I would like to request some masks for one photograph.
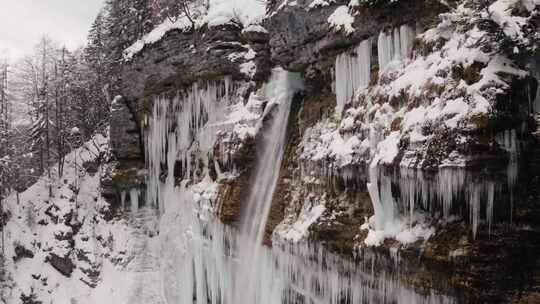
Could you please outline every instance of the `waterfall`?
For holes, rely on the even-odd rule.
[[[353,96],[356,90],[363,88],[368,86],[370,81],[371,67],[371,38],[363,41],[354,49],[352,54],[346,52],[341,54],[336,57],[335,68],[335,88],[337,104],[336,108],[336,112],[339,117],[341,115],[345,105]]]
[[[297,91],[303,88],[303,81],[300,75],[295,73],[290,73],[282,69],[274,69],[268,84],[264,88],[265,94],[269,101],[276,104],[275,113],[271,120],[268,130],[264,135],[261,152],[258,157],[252,185],[242,218],[240,227],[241,239],[239,246],[241,262],[238,275],[236,303],[246,304],[257,303],[261,301],[257,295],[258,290],[253,286],[259,277],[258,269],[252,266],[260,263],[262,243],[275,189],[281,166],[285,143],[292,98]],[[272,104],[268,104],[267,108],[272,109]]]
[[[254,177],[252,181],[253,187],[249,193],[248,199],[246,203],[246,212],[242,215],[241,230],[242,234],[249,236],[250,240],[261,244],[266,223],[278,177],[285,146],[286,134],[292,99],[295,93],[303,88],[303,81],[299,74],[288,72],[282,69],[275,69],[269,82],[264,88],[265,94],[270,103],[267,107],[276,111],[270,122],[270,126],[264,135],[262,146],[262,152],[257,160]],[[275,104],[276,109],[272,109]]]

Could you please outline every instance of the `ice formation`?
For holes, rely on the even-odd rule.
[[[146,157],[148,170],[147,193],[147,203],[155,205],[160,201],[161,189],[160,176],[161,164],[167,164],[167,172],[174,172],[177,159],[181,167],[182,177],[187,179],[194,178],[202,179],[209,174],[209,165],[213,155],[213,149],[218,128],[227,128],[217,123],[225,120],[225,108],[230,104],[231,90],[231,82],[227,79],[222,81],[210,82],[201,88],[197,83],[183,95],[179,95],[174,100],[162,99],[156,100],[151,119],[147,131]],[[167,177],[167,183],[174,183],[174,175],[170,173]],[[200,156],[200,158],[192,159],[193,154]]]
[[[374,225],[376,230],[386,230],[394,223],[396,214],[395,207],[396,204],[392,195],[391,186],[391,180],[384,176],[379,176],[379,171],[375,162],[374,166],[370,167],[370,181],[367,185],[367,187],[372,203],[374,211]]]
[[[139,189],[133,188],[130,191],[130,211],[133,213],[137,212],[137,211],[139,207],[139,197],[140,193]]]
[[[527,73],[515,66],[509,59],[497,54],[488,54],[464,41],[474,33],[449,32],[445,20],[437,27],[427,31],[418,37],[422,43],[445,42],[428,56],[412,55],[415,32],[408,24],[379,34],[378,42],[379,82],[365,90],[358,90],[348,85],[349,81],[337,81],[348,77],[338,67],[346,64],[338,64],[347,55],[340,55],[336,61],[336,81],[337,110],[342,120],[324,119],[305,131],[300,150],[300,179],[307,187],[326,186],[354,187],[361,190],[369,182],[368,188],[374,203],[375,215],[369,223],[370,228],[379,231],[396,230],[389,228],[404,227],[403,222],[407,221],[412,225],[417,216],[427,213],[444,220],[457,215],[469,222],[472,234],[476,236],[479,226],[486,222],[490,230],[498,209],[494,208],[495,198],[509,192],[512,203],[518,170],[516,158],[520,146],[515,141],[517,131],[507,131],[498,136],[499,146],[508,152],[507,182],[502,182],[494,176],[476,176],[464,169],[475,156],[461,154],[460,149],[439,151],[447,156],[433,164],[424,162],[433,155],[433,147],[437,145],[438,133],[451,131],[458,135],[449,141],[459,147],[467,146],[469,138],[468,130],[476,128],[474,117],[488,115],[496,97],[489,88],[506,89],[510,85],[498,74],[503,72],[521,79]],[[477,82],[470,84],[448,82],[442,75],[447,75],[456,63],[468,68],[477,61],[486,65],[480,72],[481,77]],[[367,174],[368,167],[376,167],[378,172]],[[431,95],[425,93],[433,91],[434,86],[441,92]],[[346,102],[351,102],[351,107],[343,111]],[[531,108],[534,112],[537,104],[531,100]],[[394,167],[393,173],[383,167]],[[366,181],[368,174],[372,179]]]
[[[517,136],[517,132],[514,128],[513,130],[506,130],[497,136],[497,142],[501,148],[505,150],[508,154],[507,175],[507,184],[510,196],[511,211],[513,210],[514,196],[514,187],[517,183],[519,167],[518,159],[520,148],[520,144]],[[513,220],[512,217],[513,214],[511,212],[511,221]],[[491,228],[491,219],[489,222]],[[491,208],[490,212],[493,210]]]
[[[392,61],[401,61],[411,57],[415,32],[409,25],[403,25],[399,28],[396,28],[388,32],[380,32],[378,39],[378,53],[379,71],[382,72]]]
[[[442,167],[434,173],[430,173],[420,170],[405,168],[400,168],[390,172],[383,168],[371,168],[368,186],[369,193],[373,203],[375,213],[370,223],[372,229],[382,231],[391,230],[400,225],[406,215],[410,217],[409,223],[413,223],[418,211],[424,212],[443,219],[450,219],[461,203],[465,203],[468,210],[468,218],[473,235],[476,236],[480,224],[485,220],[490,231],[493,222],[494,202],[496,194],[508,192],[512,196],[517,180],[517,151],[519,144],[514,130],[507,130],[500,136],[501,146],[509,152],[509,158],[507,172],[507,184],[503,185],[495,180],[478,176],[469,171],[462,168],[449,168]]]
[[[158,166],[148,172],[156,175],[148,180],[161,184],[160,193],[155,196],[163,207],[160,226],[161,252],[162,294],[169,303],[260,304],[293,303],[297,302],[335,304],[344,303],[452,303],[451,299],[431,294],[419,295],[401,285],[398,280],[383,272],[375,274],[371,269],[372,261],[367,257],[359,264],[343,260],[305,242],[292,244],[275,240],[272,249],[263,246],[262,241],[283,152],[291,102],[295,91],[301,89],[302,83],[298,75],[277,69],[263,91],[268,103],[266,115],[270,115],[269,126],[265,128],[264,141],[252,184],[253,188],[238,231],[224,225],[216,218],[214,205],[218,195],[218,184],[206,173],[200,179],[192,174],[183,173],[184,180],[178,185],[172,182],[173,170],[160,170],[166,167],[171,168],[176,158],[170,155],[179,155],[186,148],[176,136],[178,126],[161,127],[147,134],[154,147],[148,151],[148,158],[156,165],[163,160],[165,166]],[[192,139],[200,139],[198,132],[205,132],[204,128],[192,129]],[[156,102],[155,111],[160,110],[163,105]],[[150,122],[150,127],[160,126],[159,122]],[[159,178],[163,174],[167,175],[163,181]],[[184,115],[181,110],[173,115]],[[165,145],[160,140],[168,140]],[[152,135],[162,139],[155,140]],[[154,118],[163,119],[162,115]]]
[[[540,71],[536,70],[533,73],[533,75],[537,81],[538,83],[535,94],[535,98],[536,99],[532,100],[531,109],[532,113],[536,114],[540,114]]]
[[[335,66],[336,99],[337,99],[336,112],[340,117],[346,103],[350,101],[356,90],[363,88],[368,86],[370,80],[371,66],[371,40],[368,39],[363,41],[354,49],[352,53],[346,52],[337,56]]]

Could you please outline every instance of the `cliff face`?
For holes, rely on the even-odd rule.
[[[258,92],[275,66],[302,73],[306,89],[294,99],[288,131],[288,141],[266,232],[266,243],[309,239],[343,255],[378,256],[376,268],[396,271],[392,260],[399,251],[401,281],[426,293],[431,289],[455,296],[463,302],[505,302],[528,303],[538,297],[540,243],[538,175],[536,171],[538,140],[533,134],[536,129],[534,117],[539,112],[534,62],[538,57],[536,45],[539,7],[535,1],[495,1],[480,4],[473,1],[393,1],[360,6],[339,1],[284,1],[271,2],[261,25],[236,23],[214,26],[207,25],[194,30],[169,30],[157,41],[148,45],[125,61],[122,80],[124,106],[118,105],[118,118],[111,121],[112,137],[126,139],[111,146],[119,162],[111,177],[113,188],[142,187],[142,177],[125,172],[142,169],[143,151],[149,147],[143,136],[148,130],[157,98],[188,94],[194,85],[203,87],[210,82],[227,80],[234,84],[233,99],[227,99],[227,105],[242,104],[253,114],[250,119],[230,120],[237,108],[224,110],[219,126],[209,159],[199,160],[191,149],[190,166],[178,158],[174,172],[178,183],[187,174],[200,181],[204,176],[197,169],[201,163],[215,161],[228,177],[217,178],[219,170],[212,168],[209,173],[218,182],[217,213],[226,224],[237,225],[247,195],[256,152],[264,133],[264,121],[272,111]],[[262,128],[244,137],[237,129],[245,123],[251,128],[259,118]]]
[[[398,1],[394,4],[371,7],[364,7],[356,6],[350,25],[354,30],[349,32],[329,22],[329,18],[342,3],[338,1],[295,1],[295,5],[291,5],[292,1],[284,2],[277,1],[269,7],[270,13],[264,23],[270,34],[271,59],[276,64],[291,70],[307,71],[306,76],[319,72],[321,76],[332,70],[336,55],[370,37],[378,35],[380,31],[404,24],[414,24],[422,28],[433,22],[440,13],[447,11],[448,7],[436,1],[412,1],[404,2]]]

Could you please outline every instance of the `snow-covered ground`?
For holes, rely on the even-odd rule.
[[[100,174],[106,165],[97,163],[107,155],[108,138],[98,134],[93,139],[67,156],[63,177],[58,178],[54,167],[51,180],[44,176],[28,189],[17,196],[14,192],[5,201],[4,207],[10,216],[5,229],[5,266],[9,287],[2,290],[0,302],[5,304],[18,303],[24,298],[49,303],[67,304],[80,303],[164,303],[148,299],[160,298],[154,292],[160,290],[156,277],[159,267],[155,249],[159,248],[156,236],[157,219],[154,210],[129,217],[117,219],[109,222],[104,220],[100,212],[105,211],[109,205],[100,195]],[[93,171],[85,169],[97,164]],[[133,288],[137,289],[139,294],[133,292]]]

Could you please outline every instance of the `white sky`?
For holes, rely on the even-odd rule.
[[[105,0],[0,0],[0,54],[7,54],[10,59],[15,60],[32,51],[33,47],[39,40],[42,35],[46,34],[62,45],[66,45],[69,49],[73,49],[84,44],[90,26]]]

